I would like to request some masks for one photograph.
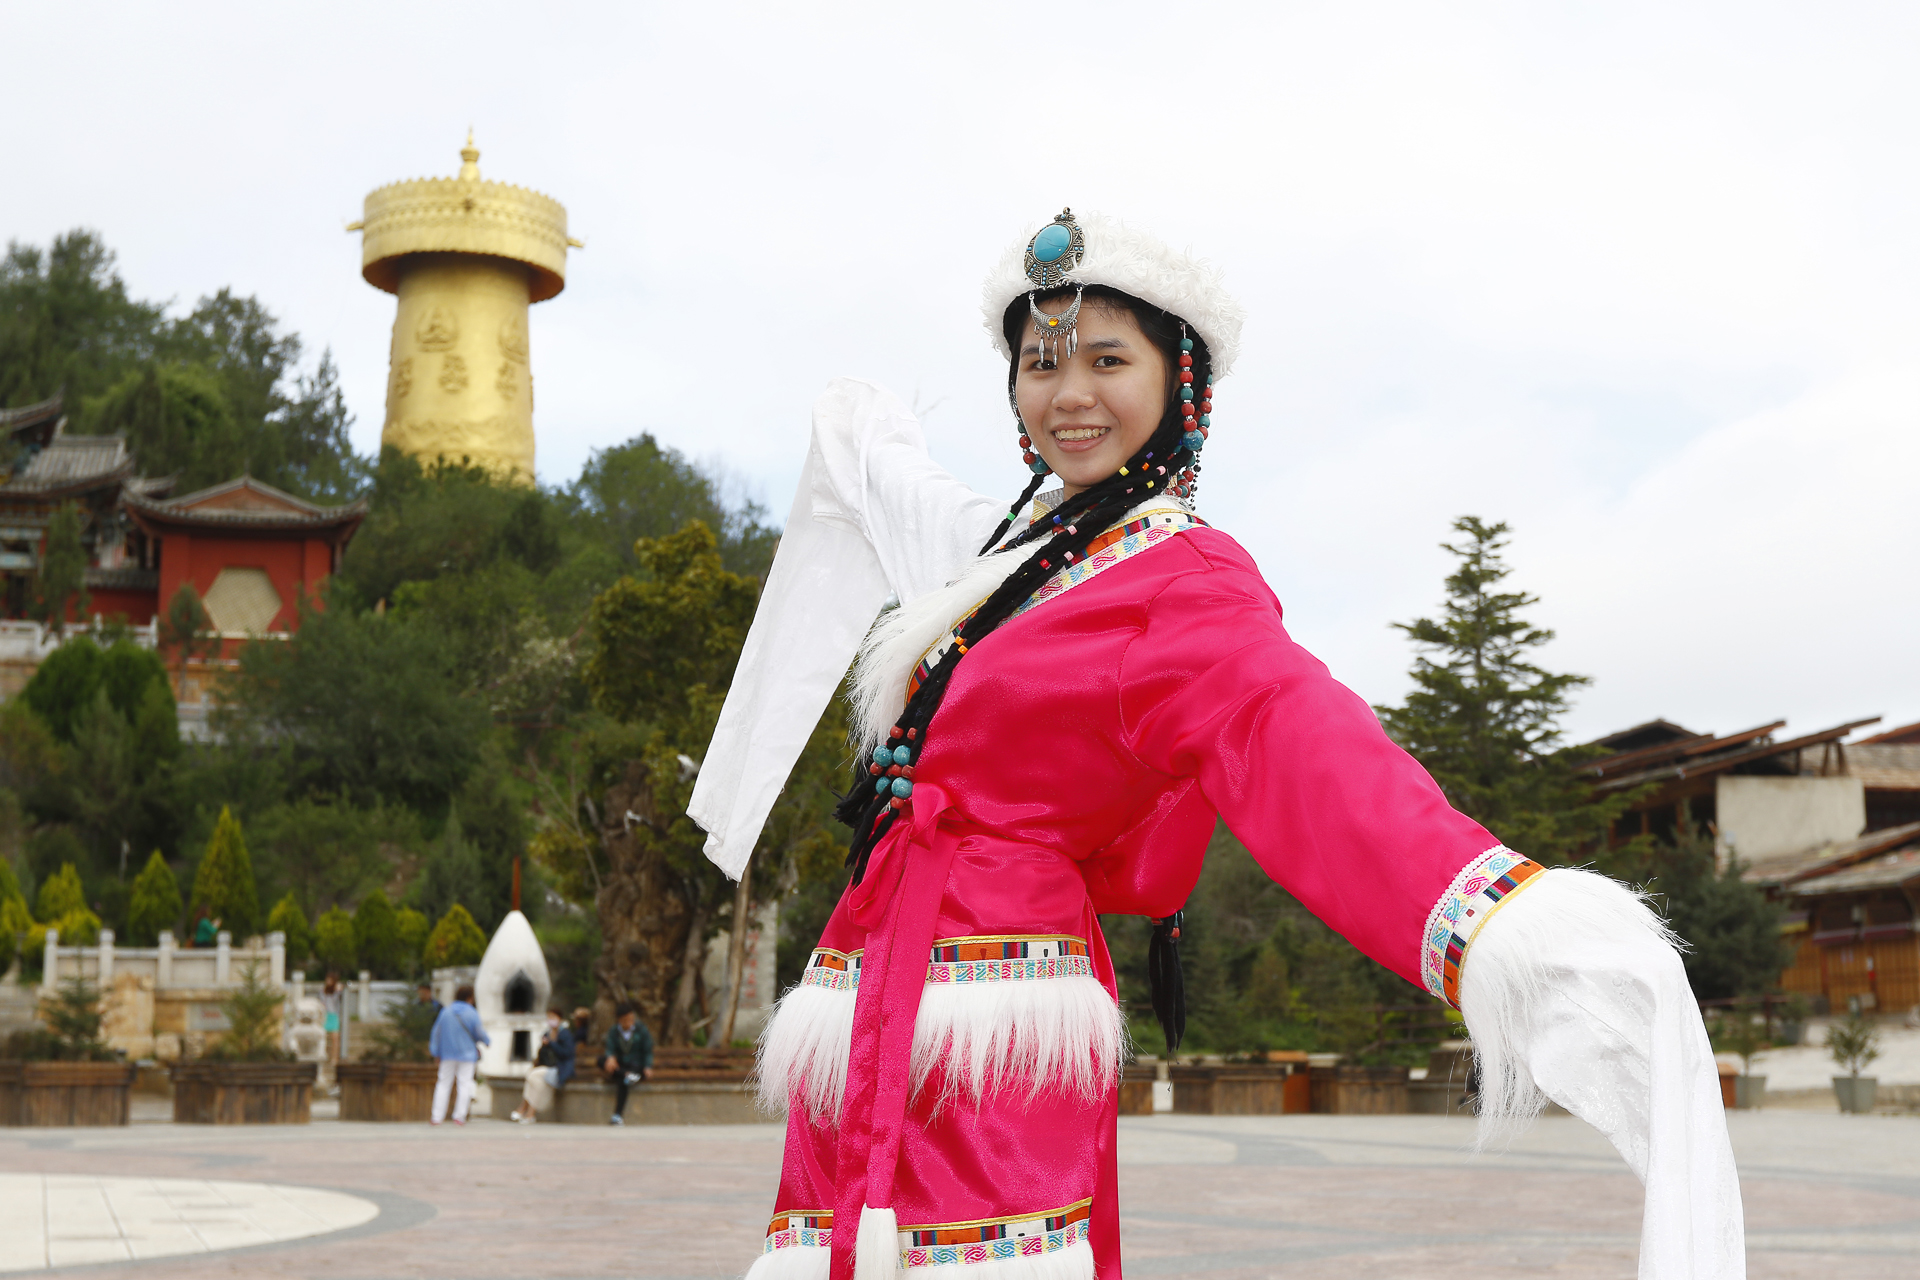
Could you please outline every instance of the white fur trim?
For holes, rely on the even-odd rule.
[[[1225,378],[1238,356],[1244,309],[1224,290],[1219,271],[1200,259],[1176,251],[1151,234],[1105,214],[1076,212],[1074,216],[1084,232],[1085,253],[1079,266],[1067,275],[1069,282],[1110,286],[1158,307],[1183,320],[1199,332],[1212,356],[1214,377]],[[1034,288],[1024,269],[1025,248],[1044,222],[1033,226],[1005,251],[983,285],[984,322],[996,350],[1011,358],[1001,326],[1008,305]]]
[[[1079,1240],[1063,1249],[1037,1256],[994,1260],[971,1264],[957,1264],[909,1268],[904,1280],[1092,1280],[1096,1273],[1095,1255],[1089,1241]]]
[[[1547,1099],[1528,1064],[1536,1039],[1535,1014],[1549,1000],[1556,974],[1552,959],[1576,950],[1631,951],[1636,943],[1655,942],[1665,948],[1679,941],[1647,905],[1645,895],[1604,875],[1559,867],[1539,874],[1519,899],[1488,922],[1476,938],[1460,974],[1460,1006],[1474,1046],[1479,1073],[1479,1119],[1476,1148],[1512,1138],[1536,1117]]]
[[[830,1273],[831,1250],[825,1247],[796,1245],[763,1252],[746,1271],[744,1280],[826,1280]]]
[[[839,1116],[846,1086],[856,995],[854,990],[835,990],[803,983],[792,987],[780,1000],[761,1037],[756,1072],[759,1103],[764,1110],[777,1113],[787,1110],[791,1099],[798,1098],[815,1124]]]
[[[900,1249],[896,1214],[892,1208],[863,1206],[857,1231],[854,1274],[855,1280],[897,1280],[900,1269]]]
[[[1030,1095],[1049,1085],[1061,1088],[1092,1104],[1115,1084],[1125,1048],[1125,1030],[1118,1006],[1096,977],[1077,975],[1047,979],[955,985],[929,984],[924,991],[916,1021],[912,1055],[912,1087],[916,1095],[939,1070],[941,1100],[963,1099],[977,1103],[989,1092],[1025,1087]]]
[[[903,709],[908,681],[923,656],[943,654],[953,625],[964,615],[985,601],[1034,552],[1029,546],[1008,554],[988,554],[974,559],[947,585],[916,597],[880,615],[862,641],[852,669],[850,696],[853,712],[851,720],[859,753],[865,755],[885,739]],[[1181,506],[1177,501],[1161,494],[1141,501],[1115,524],[1125,524],[1149,507]]]

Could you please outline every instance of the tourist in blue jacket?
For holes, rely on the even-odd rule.
[[[450,1091],[454,1094],[452,1120],[458,1126],[466,1123],[475,1090],[474,1079],[480,1046],[492,1044],[474,1006],[474,988],[470,985],[461,985],[456,990],[453,1003],[444,1007],[434,1022],[429,1041],[429,1053],[439,1062],[430,1123],[437,1125],[446,1118]]]
[[[531,1068],[524,1084],[522,1101],[511,1115],[516,1122],[531,1124],[536,1122],[537,1112],[551,1108],[557,1090],[561,1088],[574,1076],[576,1047],[565,1011],[557,1005],[548,1010],[547,1023],[535,1065]]]

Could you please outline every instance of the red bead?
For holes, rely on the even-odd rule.
[[[899,797],[894,797],[890,802],[890,807],[897,811],[903,809],[906,805],[907,801],[903,798]]]
[[[914,778],[914,767],[910,765],[901,768],[900,776],[904,777],[910,781]]]
[[[1212,411],[1212,406],[1210,398],[1201,400],[1201,412],[1210,414]]]
[[[1022,454],[1022,462],[1030,466],[1037,460],[1036,455],[1029,451]]]
[[[869,764],[869,771],[872,776],[878,776],[881,772],[881,767],[877,764]]]
[[[903,736],[903,730],[897,726],[891,728],[889,737],[897,739]]]
[[[1028,435],[1022,434],[1019,438],[1019,444],[1024,449],[1030,448],[1032,444],[1032,440]]]
[[[1041,559],[1040,564],[1043,569],[1050,568],[1050,562],[1045,559]],[[1127,491],[1131,493],[1131,490]]]
[[[1180,380],[1182,384],[1191,384],[1193,381],[1193,375],[1191,370],[1183,370],[1180,375]]]
[[[1191,353],[1183,352],[1180,356],[1179,363],[1182,368],[1191,368],[1193,364],[1193,359]]]
[[[1191,418],[1195,415],[1195,408],[1191,402],[1183,402],[1181,406],[1182,410],[1183,416]]]
[[[894,765],[887,769],[887,776],[891,778],[896,778],[901,776],[901,772],[902,766]]]
[[[917,739],[918,732],[917,728],[911,728],[906,731],[906,737],[910,740]]]

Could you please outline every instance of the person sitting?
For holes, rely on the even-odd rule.
[[[632,1086],[650,1077],[654,1046],[650,1031],[639,1020],[637,1004],[626,1000],[616,1007],[616,1025],[609,1029],[604,1044],[605,1053],[601,1064],[603,1073],[616,1085],[616,1102],[609,1124],[624,1125],[624,1109]]]
[[[420,982],[417,987],[417,999],[420,1004],[430,1006],[436,1021],[443,1006],[434,995],[432,985],[427,982]]]
[[[547,1023],[536,1060],[525,1081],[522,1100],[510,1117],[516,1122],[531,1124],[536,1122],[537,1112],[551,1108],[557,1090],[563,1087],[575,1074],[576,1047],[562,1007],[554,1006],[548,1010]]]
[[[474,987],[464,984],[457,988],[453,1004],[445,1007],[437,1017],[429,1038],[429,1052],[439,1063],[430,1123],[439,1125],[447,1114],[449,1091],[455,1092],[452,1117],[456,1125],[465,1125],[474,1094],[474,1075],[479,1055],[479,1046],[492,1044],[474,1005]]]
[[[589,1047],[593,1041],[591,1034],[593,1012],[589,1007],[582,1006],[574,1008],[572,1024],[573,1039],[577,1050],[583,1047]]]

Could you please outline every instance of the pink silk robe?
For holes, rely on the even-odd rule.
[[[1004,624],[962,661],[918,760],[910,806],[874,853],[865,881],[845,894],[822,937],[808,978],[845,987],[859,955],[843,1114],[815,1117],[803,1103],[791,1108],[785,1162],[767,1254],[830,1241],[835,1280],[851,1276],[854,1225],[867,1204],[894,1212],[912,1266],[1066,1252],[1085,1238],[1100,1276],[1119,1276],[1115,1159],[1117,1087],[1112,1062],[1101,1063],[1097,1098],[1009,1069],[975,1096],[942,1092],[942,1064],[916,1098],[909,1062],[925,983],[955,980],[934,945],[1007,956],[1050,940],[1077,977],[1089,972],[1114,1000],[1114,973],[1095,917],[1103,912],[1161,916],[1181,907],[1195,884],[1217,811],[1274,879],[1369,955],[1419,985],[1427,919],[1461,869],[1498,845],[1482,827],[1452,809],[1426,772],[1383,733],[1371,709],[1285,633],[1279,604],[1245,552],[1228,536],[1202,526],[1147,547]],[[1025,960],[979,962],[1000,979]],[[1108,1042],[1047,1029],[1076,1046]],[[1070,1001],[1041,1017],[1079,1017]]]

